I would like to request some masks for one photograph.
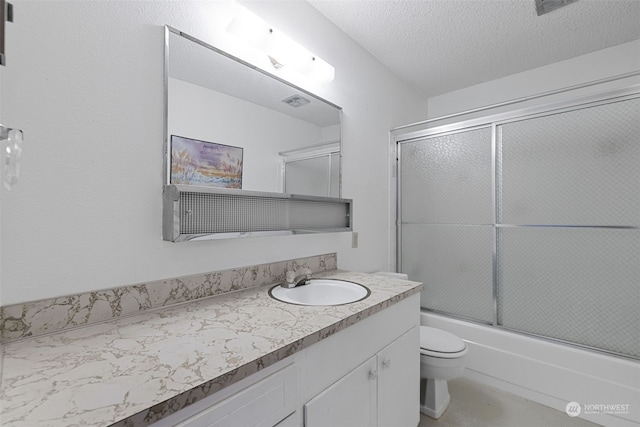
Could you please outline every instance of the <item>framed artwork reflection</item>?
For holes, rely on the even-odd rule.
[[[170,164],[170,184],[194,185],[242,189],[243,156],[243,148],[194,139],[175,135],[171,135]]]

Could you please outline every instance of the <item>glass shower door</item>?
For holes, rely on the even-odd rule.
[[[640,140],[640,95],[635,94],[577,104],[561,109],[517,115],[481,126],[440,133],[433,129],[422,137],[398,142],[398,268],[412,279],[425,283],[420,303],[423,309],[490,324],[497,327],[633,358],[640,359]]]
[[[498,324],[507,328],[624,354],[640,357],[640,191],[640,102],[637,98],[511,122],[497,126],[497,149],[499,170],[498,191],[498,247],[497,278]]]
[[[403,143],[400,147],[399,159],[401,167],[399,171],[400,199],[400,271],[407,273],[410,279],[424,282],[424,289],[421,298],[421,307],[489,323],[493,321],[494,314],[493,301],[492,256],[494,243],[492,185],[491,127],[484,127]]]

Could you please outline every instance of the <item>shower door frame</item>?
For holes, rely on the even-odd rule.
[[[392,134],[392,143],[395,149],[395,197],[395,228],[395,255],[396,271],[400,269],[402,264],[402,193],[401,182],[402,166],[400,161],[403,144],[415,142],[437,136],[443,136],[487,127],[491,127],[491,201],[493,225],[492,230],[492,300],[493,315],[492,322],[484,322],[480,320],[437,310],[420,307],[422,311],[426,311],[478,324],[488,325],[495,328],[553,342],[633,360],[640,360],[640,357],[620,353],[521,330],[509,328],[498,324],[498,235],[499,228],[524,228],[539,227],[536,225],[498,224],[498,190],[497,139],[497,127],[508,123],[572,111],[631,99],[640,98],[640,83],[620,89],[604,91],[592,95],[577,97],[565,100],[467,120],[411,132]],[[587,225],[580,228],[605,229],[639,229],[639,226],[601,226]]]

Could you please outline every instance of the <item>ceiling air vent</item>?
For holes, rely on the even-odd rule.
[[[295,108],[297,108],[310,103],[310,100],[299,95],[293,95],[281,101]]]
[[[536,9],[538,17],[545,14],[574,2],[578,0],[535,0]]]

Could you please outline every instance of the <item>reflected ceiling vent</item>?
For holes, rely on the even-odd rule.
[[[535,0],[536,9],[538,17],[545,14],[574,2],[578,0]]]
[[[310,103],[310,100],[299,95],[293,95],[281,101],[293,107],[297,108]]]

